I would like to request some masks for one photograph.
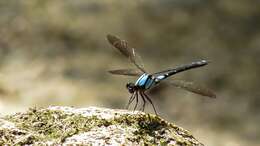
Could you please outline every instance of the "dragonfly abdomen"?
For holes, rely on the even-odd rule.
[[[164,76],[163,80],[164,79],[170,76],[180,72],[195,68],[203,66],[208,64],[209,63],[205,60],[201,60],[199,61],[193,62],[189,64],[183,65],[171,70],[167,70],[169,71],[165,72]]]

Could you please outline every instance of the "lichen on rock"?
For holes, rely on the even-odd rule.
[[[185,146],[203,146],[203,144],[198,141],[187,131],[154,115],[136,111],[135,112],[124,110],[100,108],[95,107],[83,108],[77,108],[56,106],[52,106],[47,108],[32,108],[23,113],[18,113],[0,118],[0,145],[67,145],[71,144],[88,145],[162,145]]]

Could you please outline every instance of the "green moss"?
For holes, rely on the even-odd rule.
[[[175,140],[177,144],[184,145],[191,145],[186,142],[185,137],[192,137],[188,132],[176,126],[165,121],[157,116],[148,114],[124,114],[117,116],[113,119],[103,119],[99,117],[95,116],[85,117],[79,114],[68,113],[61,111],[55,110],[43,109],[31,108],[28,112],[24,113],[20,113],[10,116],[5,117],[5,119],[14,123],[21,130],[26,132],[20,135],[27,135],[25,139],[19,142],[19,144],[30,144],[34,142],[40,142],[51,141],[55,143],[60,143],[64,142],[67,137],[70,137],[76,134],[89,131],[90,129],[104,126],[106,127],[112,125],[119,125],[124,128],[132,128],[134,131],[132,136],[127,136],[129,141],[136,142],[145,145],[166,145],[171,140]],[[0,141],[0,145],[2,143],[14,144],[15,140],[15,137],[11,138],[12,134],[11,134],[8,142],[4,141]]]
[[[87,131],[88,131],[93,127],[103,125],[108,125],[108,122],[104,120],[98,118],[94,116],[90,117],[84,117],[78,114],[71,114],[65,113],[61,111],[48,110],[44,110],[33,108],[34,109],[30,109],[27,113],[21,114],[17,114],[12,116],[8,116],[4,119],[6,119],[16,124],[16,128],[17,127],[22,130],[26,131],[30,133],[33,133],[34,137],[34,140],[39,141],[50,141],[63,142],[66,138],[76,134],[80,131],[82,132]]]
[[[114,119],[113,124],[122,124],[129,127],[130,126],[134,127],[137,129],[134,133],[134,137],[128,139],[131,141],[135,141],[139,143],[143,142],[145,146],[146,145],[159,145],[157,144],[166,145],[169,141],[163,135],[165,132],[165,130],[174,129],[180,130],[178,127],[172,124],[168,123],[157,116],[148,114],[144,115],[141,114],[137,115],[124,115],[116,119]],[[176,135],[175,135],[179,140],[175,142],[178,143],[186,145],[183,141],[185,141],[185,140],[180,138],[180,136]],[[186,131],[184,131],[184,133],[189,133]]]

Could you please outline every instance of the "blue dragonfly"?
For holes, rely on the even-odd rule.
[[[167,78],[175,74],[188,70],[204,66],[209,63],[205,60],[201,60],[189,63],[189,64],[182,65],[172,69],[169,69],[151,74],[150,74],[144,69],[144,65],[141,62],[141,57],[136,53],[134,48],[129,47],[127,42],[124,40],[122,40],[115,36],[108,33],[107,39],[111,45],[120,51],[122,55],[128,58],[130,62],[136,66],[136,69],[122,69],[112,70],[108,71],[112,74],[119,75],[135,76],[139,77],[135,83],[126,83],[126,87],[131,95],[127,104],[126,107],[128,109],[130,104],[136,99],[136,103],[133,110],[136,110],[138,104],[139,96],[143,100],[143,104],[141,110],[144,111],[147,100],[151,104],[156,115],[158,115],[155,107],[150,97],[146,93],[146,91],[154,87],[163,81],[168,84],[174,85],[176,87],[184,89],[188,91],[208,97],[212,98],[216,98],[215,93],[211,90],[203,86],[200,86],[191,82],[186,81],[182,80],[164,80]]]

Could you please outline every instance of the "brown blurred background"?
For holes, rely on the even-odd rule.
[[[196,82],[214,89],[217,94],[217,99],[210,99],[168,86],[162,90],[157,90],[151,95],[160,115],[164,118],[191,131],[196,137],[206,145],[213,146],[257,146],[260,141],[260,94],[259,90],[260,82],[258,78],[260,61],[260,2],[256,0],[221,0],[217,1],[195,0],[169,0],[153,1],[149,0],[133,1],[105,0],[101,1],[93,0],[66,0],[62,1],[54,0],[44,0],[19,1],[9,0],[0,2],[0,110],[2,115],[20,111],[24,111],[30,107],[46,107],[50,105],[62,105],[80,107],[95,106],[113,108],[124,108],[129,96],[125,86],[127,82],[136,80],[136,78],[110,75],[106,70],[113,69],[132,67],[130,63],[108,43],[105,37],[108,32],[128,41],[141,55],[146,68],[152,73],[200,59],[212,60],[209,66],[185,72],[172,77]],[[150,106],[146,112],[153,112]]]

